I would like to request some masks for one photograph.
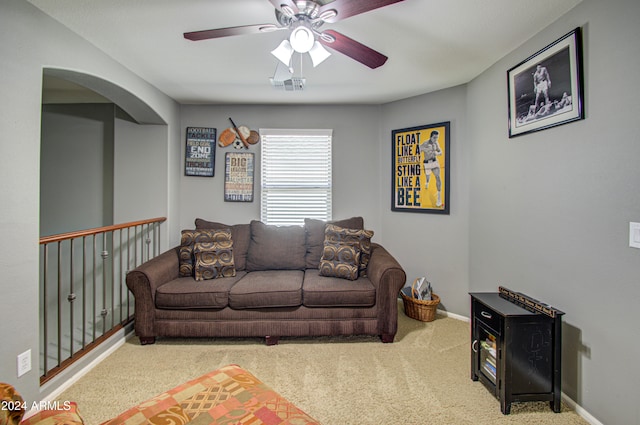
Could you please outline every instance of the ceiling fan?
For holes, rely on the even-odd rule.
[[[272,53],[284,64],[288,65],[294,52],[310,54],[314,68],[331,54],[321,46],[326,46],[347,56],[373,69],[377,68],[384,64],[388,58],[382,54],[336,31],[330,29],[322,31],[320,28],[326,23],[333,23],[372,10],[403,1],[404,0],[269,0],[275,8],[277,24],[258,24],[189,32],[184,33],[184,37],[189,40],[195,41],[240,35],[271,32],[281,30],[290,30],[290,37],[282,42]]]

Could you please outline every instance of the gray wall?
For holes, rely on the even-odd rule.
[[[43,105],[41,138],[40,197],[40,235],[44,236],[113,224],[113,176],[114,124],[115,106],[111,104],[97,104],[73,105]]]
[[[170,158],[166,143],[168,137],[167,126],[161,125],[139,125],[120,111],[115,118],[114,141],[114,190],[115,198],[113,204],[114,223],[123,223],[148,218],[153,218],[168,215],[167,207],[169,199],[168,191],[170,170],[166,165],[171,162],[178,168],[178,161],[174,158]],[[169,239],[169,234],[162,234],[163,241]]]
[[[469,288],[468,275],[469,245],[468,247],[469,147],[472,142],[467,135],[466,86],[459,86],[453,88],[384,105],[381,117],[379,177],[381,222],[385,245],[399,260],[405,269],[409,284],[417,277],[424,276],[432,283],[434,291],[441,299],[441,308],[460,315],[468,316],[469,304],[466,294]],[[450,121],[450,215],[391,211],[391,183],[392,169],[391,134],[393,130],[437,123]]]
[[[104,95],[135,96],[137,110],[129,113],[136,116],[140,111],[153,109],[167,124],[165,139],[159,141],[168,158],[178,156],[179,130],[178,108],[175,102],[88,43],[44,14],[24,0],[2,0],[0,8],[0,91],[2,98],[0,105],[0,232],[3,236],[0,242],[0,308],[5,319],[0,327],[0,381],[13,383],[29,403],[41,399],[39,382],[38,299],[39,268],[33,266],[38,259],[40,176],[40,139],[43,69],[71,70],[93,76],[98,76],[120,88]],[[32,370],[18,379],[16,371],[16,355],[31,349]],[[168,183],[164,189],[166,202],[163,209],[166,214],[175,213],[177,196],[176,183]],[[177,181],[179,162],[167,160],[161,167],[167,170],[167,180]],[[167,222],[167,228],[178,226]]]
[[[547,302],[564,311],[563,391],[604,424],[639,424],[638,385],[640,373],[636,358],[640,352],[640,332],[636,321],[629,313],[637,310],[640,299],[640,250],[628,247],[629,221],[640,221],[640,196],[637,188],[640,181],[640,142],[636,125],[640,111],[637,99],[638,73],[640,66],[640,2],[633,0],[585,1],[468,84],[468,128],[470,156],[470,290],[475,291],[492,291],[500,284]],[[584,29],[586,120],[511,139],[507,138],[506,70],[579,25]]]
[[[182,106],[182,176],[180,180],[180,215],[182,228],[192,228],[196,217],[231,224],[260,220],[260,167],[256,167],[253,203],[223,202],[224,169],[224,153],[236,151],[233,147],[217,148],[214,178],[184,176],[184,135],[187,127],[216,127],[219,133],[230,126],[229,117],[238,125],[248,125],[251,129],[268,128],[333,128],[333,217],[338,219],[359,215],[364,217],[366,227],[375,231],[373,241],[380,241],[379,195],[380,197],[378,158],[379,139],[378,134],[379,107],[375,106]],[[260,160],[260,143],[249,148],[255,154],[256,165]]]

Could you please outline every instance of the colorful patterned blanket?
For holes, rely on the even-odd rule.
[[[319,423],[266,385],[249,372],[236,365],[229,365],[197,378],[156,396],[126,411],[101,425],[137,425],[172,424],[176,425],[187,424],[252,425],[311,425]],[[73,403],[73,411],[57,412],[62,415],[58,421],[56,412],[41,412],[21,422],[21,425],[31,425],[82,424]],[[69,417],[70,412],[77,416],[76,420]]]

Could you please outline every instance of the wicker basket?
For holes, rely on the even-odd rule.
[[[401,292],[401,295],[403,300],[404,308],[406,315],[414,319],[425,322],[434,321],[437,307],[440,302],[440,298],[434,293],[431,294],[432,300],[422,300],[410,297]]]

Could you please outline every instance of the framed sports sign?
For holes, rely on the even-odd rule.
[[[254,174],[254,153],[237,153],[227,152],[225,156],[225,172],[224,195],[224,200],[230,202],[253,202]]]
[[[185,176],[193,176],[214,177],[216,138],[216,128],[192,127],[187,127],[186,134],[185,167]]]
[[[449,192],[450,122],[443,122],[434,124],[396,130],[392,131],[392,201],[391,210],[398,211],[449,214]]]

